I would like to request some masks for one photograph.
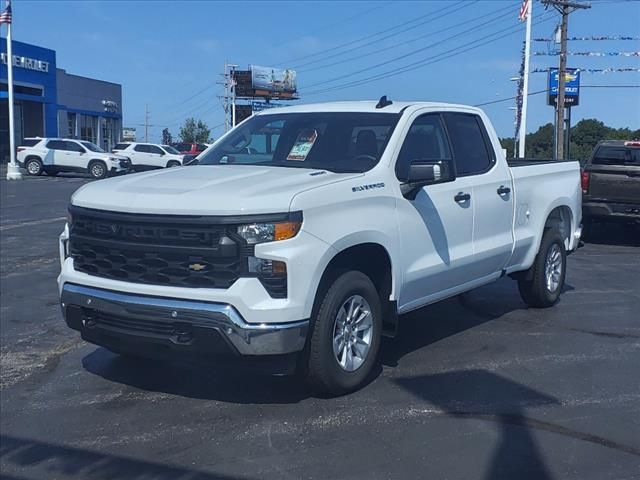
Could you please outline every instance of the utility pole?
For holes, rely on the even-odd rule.
[[[148,135],[149,119],[149,115],[148,104],[145,104],[145,121],[144,125],[145,129],[145,142],[148,143]]]
[[[234,72],[238,65],[225,62],[224,67],[224,71],[222,75],[224,81],[216,82],[224,87],[224,95],[217,97],[223,100],[224,118],[224,127],[226,132],[235,125],[235,85]]]
[[[565,142],[564,138],[565,116],[565,92],[566,70],[568,21],[569,14],[578,9],[589,9],[590,5],[568,0],[541,0],[547,7],[551,5],[562,15],[561,28],[560,51],[560,62],[558,74],[558,89],[555,125],[556,123],[555,142],[555,158],[562,160],[565,156]]]

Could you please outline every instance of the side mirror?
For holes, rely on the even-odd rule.
[[[160,156],[165,156],[165,152],[164,151],[160,153]]]
[[[404,197],[410,200],[414,200],[421,188],[428,185],[447,182],[455,180],[455,175],[452,168],[452,160],[444,160],[436,162],[429,162],[421,159],[417,159],[410,163],[405,182],[401,184],[401,190]]]
[[[415,183],[426,184],[439,181],[441,177],[441,166],[437,164],[411,164],[408,173],[407,183]]]

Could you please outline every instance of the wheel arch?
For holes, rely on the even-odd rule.
[[[369,277],[376,287],[385,312],[385,318],[394,323],[396,311],[395,296],[397,279],[394,273],[394,266],[389,249],[380,243],[373,241],[368,241],[344,246],[339,250],[333,250],[333,254],[324,265],[315,292],[312,309],[312,319],[321,303],[323,294],[341,273],[351,270],[360,271]]]

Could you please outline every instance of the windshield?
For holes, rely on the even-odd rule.
[[[86,142],[84,141],[80,143],[89,150],[94,152],[105,153],[106,153],[103,149],[96,145],[90,142]]]
[[[168,145],[162,145],[162,147],[167,153],[172,154],[180,154],[180,152],[173,147]]]
[[[322,112],[318,113],[296,113],[260,115],[252,117],[234,130],[223,140],[198,157],[199,164],[204,165],[233,164],[238,165],[242,164],[330,170],[336,172],[365,172],[374,167],[381,157],[400,116],[396,113],[349,113]]]

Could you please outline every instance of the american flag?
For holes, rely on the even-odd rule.
[[[531,0],[523,0],[522,6],[521,6],[519,14],[519,17],[518,17],[520,21],[525,21],[527,18],[529,10],[529,4]]]
[[[0,24],[7,23],[5,24],[10,24],[12,20],[11,7],[10,3],[8,0],[7,3],[6,7],[0,14]]]

